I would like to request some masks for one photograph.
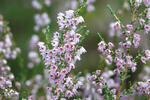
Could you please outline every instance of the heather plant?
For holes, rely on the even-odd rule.
[[[20,49],[16,47],[13,41],[12,34],[9,27],[8,26],[8,22],[7,22],[2,18],[4,17],[0,15],[0,99],[7,99],[12,98],[17,99],[19,97],[19,93],[17,92],[13,86],[14,75],[11,71],[11,67],[8,64],[8,60],[11,59],[13,60],[16,59],[17,56],[20,51]],[[20,84],[19,81],[18,84]]]
[[[89,79],[96,89],[96,93],[100,91],[100,93],[105,99],[113,99],[118,100],[127,95],[149,95],[149,77],[147,80],[143,80],[143,82],[133,82],[128,81],[130,84],[130,88],[129,86],[126,90],[125,83],[126,85],[126,80],[131,77],[130,74],[135,72],[137,68],[137,61],[141,60],[142,63],[146,64],[146,63],[149,59],[149,52],[150,50],[144,49],[140,51],[141,50],[138,50],[137,55],[132,56],[132,49],[136,49],[135,50],[139,47],[140,43],[141,37],[139,33],[141,32],[146,33],[142,35],[147,35],[149,31],[149,13],[148,9],[149,3],[148,5],[148,0],[139,1],[135,1],[129,0],[128,2],[130,6],[131,16],[131,20],[129,24],[125,25],[124,25],[122,21],[116,14],[113,10],[110,5],[107,6],[113,16],[115,17],[116,21],[115,23],[111,24],[111,28],[110,32],[111,36],[112,36],[117,33],[120,37],[122,41],[119,42],[115,48],[115,45],[111,42],[106,43],[106,42],[98,32],[98,34],[101,40],[101,41],[98,45],[98,50],[102,55],[104,60],[105,59],[106,64],[105,66],[110,66],[111,68],[114,72],[114,77],[119,77],[120,79],[117,78],[115,81],[120,84],[117,88],[112,88],[108,85],[115,83],[113,81],[108,83],[108,82],[107,78],[106,78],[99,73],[100,71],[96,71],[96,73],[92,75]],[[101,64],[101,72],[103,72],[104,68],[103,64]],[[98,86],[99,87],[101,87],[101,90],[99,90]],[[109,77],[109,73],[107,76]]]
[[[81,8],[83,8],[85,5],[85,0],[81,5],[79,9],[75,11],[71,10],[66,11],[64,15],[64,13],[59,13],[57,18],[57,22],[59,27],[59,31],[54,33],[53,37],[50,43],[49,39],[49,27],[47,27],[46,36],[46,43],[42,42],[39,42],[39,49],[42,56],[44,60],[44,62],[49,72],[49,79],[50,87],[48,87],[49,95],[51,95],[51,99],[55,100],[59,99],[63,100],[70,99],[79,99],[78,89],[81,87],[82,83],[82,82],[79,81],[77,76],[71,76],[70,74],[71,70],[75,69],[76,67],[75,65],[76,61],[80,60],[81,58],[80,56],[87,51],[83,48],[85,47],[80,46],[85,37],[89,32],[89,31],[83,30],[87,27],[82,25],[80,27],[79,25],[84,22],[84,21],[83,17],[78,15],[79,12]],[[81,32],[85,32],[82,36]]]

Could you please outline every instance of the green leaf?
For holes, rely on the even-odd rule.
[[[73,13],[76,15],[80,12],[82,8],[86,7],[86,4],[87,0],[85,0],[80,4],[79,8]]]
[[[79,30],[78,28],[76,32],[78,33],[79,32],[86,28],[88,26],[80,26]]]
[[[46,34],[45,32],[46,36],[46,42],[49,43],[50,43],[50,26],[48,25],[46,29]]]
[[[78,72],[78,73],[75,77],[75,79],[77,79],[81,76],[82,72]]]
[[[87,2],[87,0],[84,0],[84,2]]]
[[[100,34],[101,33],[97,33],[99,37],[101,40],[101,41],[105,41],[104,40]]]
[[[125,80],[131,77],[131,75],[127,75],[125,78]]]
[[[49,49],[53,48],[52,47],[51,42],[50,44],[51,40],[50,29],[50,28],[49,24],[46,29],[45,36],[46,34],[46,42]]]
[[[91,31],[87,30],[84,34],[79,42],[79,43],[83,43],[82,42],[89,33]]]

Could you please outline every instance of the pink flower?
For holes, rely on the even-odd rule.
[[[150,8],[148,8],[147,17],[149,20],[150,18]]]
[[[126,49],[130,48],[132,44],[130,43],[132,42],[128,41],[127,42],[122,44],[122,46]]]
[[[147,82],[150,86],[150,79],[148,79]]]
[[[74,95],[73,94],[71,91],[67,90],[65,94],[65,97],[70,98]]]
[[[117,21],[114,25],[114,29],[117,30],[121,29],[120,23],[118,22]]]
[[[131,61],[131,58],[134,58],[131,56],[126,56],[126,60],[129,61]]]
[[[121,51],[122,50],[118,49],[116,50],[115,51],[115,52],[117,56],[121,56]]]
[[[146,34],[147,32],[147,35],[150,30],[150,25],[145,25],[144,27]]]
[[[116,63],[116,66],[119,68],[121,68],[124,64],[125,63],[124,60],[120,59],[118,59]]]
[[[150,58],[150,50],[145,50],[145,54],[148,59]]]
[[[102,54],[106,56],[111,54],[111,50],[107,49],[103,52],[104,53]]]
[[[125,32],[127,36],[129,36],[131,32],[129,31],[127,31]]]
[[[51,0],[45,0],[45,5],[50,6],[51,4]]]
[[[73,88],[72,90],[73,94],[77,94],[78,92],[76,88]]]
[[[97,92],[100,94],[102,94],[102,89],[98,89]]]
[[[132,29],[133,31],[133,25],[128,24],[127,26],[126,24],[126,28],[131,31]]]
[[[96,74],[99,75],[100,75],[101,70],[96,70]]]
[[[136,71],[136,67],[132,67],[131,69],[133,73],[134,72]]]
[[[111,50],[114,46],[115,45],[111,42],[109,42],[108,45]]]
[[[60,93],[64,91],[60,88],[57,88],[56,92],[57,90],[57,93]]]
[[[72,18],[74,15],[74,11],[73,10],[69,10],[67,11],[66,12],[66,18]]]
[[[67,74],[67,71],[64,67],[61,71],[62,76],[63,75]]]
[[[143,0],[145,6],[149,6],[150,4],[150,0]]]
[[[42,8],[41,4],[37,1],[39,0],[33,0],[32,2],[32,6],[36,9],[41,10]]]
[[[111,55],[108,55],[106,58],[106,62],[109,66],[111,64],[113,60]]]
[[[75,69],[75,66],[72,62],[69,66],[73,69]]]
[[[101,52],[103,52],[106,47],[106,45],[104,41],[101,41],[98,45],[98,50]]]
[[[133,39],[134,46],[136,49],[139,45],[139,43],[141,39],[139,34],[134,34]]]
[[[57,70],[57,66],[53,65],[51,67],[51,71],[54,72]]]
[[[65,83],[68,88],[72,88],[73,84],[72,80],[69,76],[66,80],[66,83]]]
[[[145,20],[141,18],[140,17],[139,22],[142,26],[145,22]]]
[[[119,69],[115,69],[114,72],[116,74],[120,74],[120,73]]]
[[[145,64],[146,64],[147,58],[143,56],[141,57],[141,61]]]

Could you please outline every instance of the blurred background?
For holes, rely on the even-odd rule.
[[[96,70],[94,69],[97,69],[99,62],[99,58],[97,50],[97,45],[100,40],[98,37],[97,32],[99,32],[103,35],[107,42],[108,37],[109,27],[109,23],[113,21],[114,21],[113,17],[110,13],[106,6],[108,5],[106,4],[110,4],[114,10],[117,10],[121,8],[123,4],[124,1],[122,0],[97,0],[95,4],[94,2],[94,6],[96,7],[95,11],[81,15],[85,18],[85,21],[87,25],[90,32],[89,36],[87,37],[83,44],[86,49],[88,53],[89,54],[84,54],[81,61],[79,62],[78,62],[80,66],[77,70],[83,70],[85,71],[86,70],[91,72]],[[32,6],[31,1],[33,0],[0,0],[0,15],[1,13],[8,22],[9,22],[9,25],[14,36],[14,40],[15,40],[17,46],[21,48],[22,54],[25,60],[27,60],[28,47],[29,43],[28,43],[30,39],[33,34],[37,34],[38,33],[34,32],[33,28],[35,24],[34,19],[34,14],[38,13],[37,12]],[[55,32],[57,27],[56,19],[57,13],[63,11],[70,9],[66,7],[66,2],[70,0],[52,0],[52,3],[50,8],[48,12],[51,19],[51,30]]]

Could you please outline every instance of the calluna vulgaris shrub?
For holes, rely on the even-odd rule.
[[[39,34],[33,34],[29,42],[29,47],[28,58],[27,62],[23,62],[20,49],[16,45],[13,39],[13,36],[8,26],[8,22],[5,21],[1,15],[0,18],[0,100],[132,100],[137,97],[142,97],[146,100],[150,99],[150,69],[149,65],[150,55],[150,49],[140,48],[142,44],[142,36],[144,35],[147,37],[150,30],[150,0],[125,0],[123,8],[117,13],[112,9],[110,5],[106,5],[112,15],[116,21],[111,23],[110,22],[109,37],[114,39],[118,42],[105,41],[105,40],[100,33],[96,33],[100,40],[98,44],[98,49],[100,57],[100,63],[97,68],[95,72],[84,75],[80,72],[74,75],[74,71],[77,67],[76,62],[81,60],[81,55],[87,52],[82,45],[82,43],[86,37],[90,32],[87,27],[84,18],[80,15],[83,8],[87,13],[95,10],[94,4],[97,0],[71,0],[66,2],[66,6],[72,9],[67,11],[58,13],[57,18],[58,30],[52,34],[50,25],[51,21],[49,17],[48,8],[51,7],[52,1],[50,0],[32,0],[32,6],[37,12],[34,17],[35,22],[34,31]],[[18,64],[17,64],[21,74],[12,73],[15,71],[11,71],[10,62],[11,58],[13,60],[17,60]],[[131,16],[131,20],[128,20],[128,24],[124,24],[124,21],[118,17],[124,15],[124,10],[127,10]],[[135,80],[131,80],[132,76],[139,68],[143,70]],[[27,70],[34,70],[34,73],[27,73]],[[45,40],[41,40],[40,36],[45,37]],[[23,63],[27,63],[25,67]]]

